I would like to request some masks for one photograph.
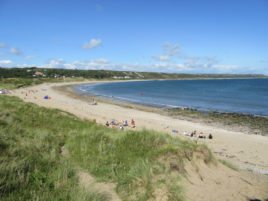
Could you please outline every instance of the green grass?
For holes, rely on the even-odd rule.
[[[100,194],[84,192],[78,187],[78,182],[73,165],[67,160],[61,156],[61,146],[65,143],[68,133],[68,122],[61,121],[62,116],[59,111],[47,110],[30,104],[26,104],[16,98],[12,97],[1,96],[0,99],[0,186],[0,193],[1,201],[30,200],[94,200],[99,201],[103,200]],[[59,128],[57,128],[55,121],[59,121]],[[72,121],[73,117],[67,117]],[[63,124],[67,128],[62,129]]]
[[[16,97],[0,96],[0,194],[1,200],[87,200],[104,201],[108,198],[97,192],[83,190],[79,187],[76,172],[77,167],[87,170],[99,181],[112,182],[116,184],[116,191],[123,200],[154,200],[160,193],[165,194],[168,200],[184,200],[183,187],[181,183],[181,177],[185,175],[184,165],[188,161],[192,161],[197,157],[206,163],[210,163],[215,160],[207,147],[172,137],[168,135],[146,130],[140,131],[121,131],[104,127],[89,121],[81,120],[70,114],[58,110],[39,107],[33,104],[23,102]],[[69,157],[63,157],[60,150],[63,146],[69,150]]]

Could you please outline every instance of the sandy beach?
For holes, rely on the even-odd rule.
[[[267,155],[268,151],[268,137],[257,135],[250,135],[239,132],[236,132],[192,122],[184,120],[180,120],[158,114],[151,112],[138,110],[100,102],[96,105],[91,105],[91,102],[86,102],[73,95],[71,98],[66,91],[59,91],[54,87],[69,85],[72,83],[58,83],[56,84],[44,84],[22,89],[15,90],[13,94],[28,102],[32,102],[45,107],[56,108],[72,113],[81,118],[93,120],[100,124],[104,125],[106,121],[110,121],[111,119],[115,119],[119,121],[135,119],[137,125],[137,129],[141,129],[145,128],[163,132],[174,135],[172,131],[177,129],[178,133],[174,134],[180,137],[185,132],[189,133],[195,130],[199,132],[203,132],[205,135],[212,134],[214,138],[213,140],[207,140],[200,139],[197,143],[204,143],[208,145],[216,155],[221,158],[226,159],[234,163],[242,169],[248,169],[258,173],[268,173],[268,159]],[[47,100],[42,97],[49,95],[52,98]],[[27,91],[36,91],[33,93],[27,93]]]
[[[53,83],[49,84],[43,84],[15,90],[11,94],[19,97],[27,102],[31,102],[44,107],[60,109],[73,114],[83,119],[95,120],[98,123],[104,125],[106,121],[113,119],[120,121],[127,120],[129,121],[133,118],[136,122],[136,129],[150,129],[167,133],[176,137],[181,137],[186,139],[191,137],[187,137],[181,134],[185,132],[189,133],[195,130],[198,132],[202,132],[207,136],[210,132],[213,136],[213,140],[203,139],[199,139],[196,143],[204,143],[209,146],[216,157],[229,161],[234,164],[239,168],[243,170],[248,170],[261,176],[267,178],[264,174],[268,174],[268,159],[267,155],[268,151],[268,137],[257,135],[250,135],[239,132],[231,131],[220,128],[205,125],[184,120],[180,120],[152,112],[123,107],[99,101],[97,105],[93,105],[89,102],[82,99],[78,96],[67,91],[61,91],[56,87],[73,84],[80,84],[78,83]],[[47,94],[51,99],[43,99]],[[174,134],[171,130],[176,130],[179,132]],[[227,182],[227,186],[232,184]]]

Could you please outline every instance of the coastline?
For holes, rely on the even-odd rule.
[[[168,116],[177,119],[191,121],[191,122],[205,124],[209,126],[218,127],[231,131],[235,131],[242,132],[248,134],[268,136],[268,116],[256,115],[244,113],[232,112],[228,112],[212,110],[204,110],[188,107],[179,107],[181,106],[173,107],[163,106],[138,102],[116,98],[103,96],[88,92],[89,91],[84,92],[77,87],[78,85],[67,85],[60,88],[61,91],[68,91],[70,95],[77,95],[78,98],[82,98],[87,101],[94,98],[96,101],[117,105],[128,108],[132,108],[141,110],[146,111],[152,111],[162,115]],[[95,85],[95,83],[91,83],[90,85]],[[102,82],[97,83],[102,85]]]
[[[98,124],[103,124],[107,121],[113,119],[121,120],[134,118],[137,123],[137,129],[150,129],[173,135],[172,130],[174,129],[179,130],[175,137],[180,137],[185,139],[190,138],[180,135],[184,132],[191,132],[196,130],[205,134],[212,133],[214,138],[211,140],[198,140],[197,143],[203,143],[210,147],[216,156],[220,159],[227,160],[233,163],[241,169],[249,170],[257,173],[268,174],[268,162],[266,154],[268,150],[268,138],[260,135],[246,135],[243,132],[231,131],[221,128],[197,122],[193,122],[186,120],[177,119],[161,114],[159,114],[157,109],[143,106],[131,105],[114,104],[113,102],[107,102],[97,99],[99,102],[97,106],[90,105],[88,101],[93,97],[83,97],[73,93],[70,89],[74,84],[98,83],[95,81],[91,82],[67,83],[47,84],[43,84],[27,88],[15,90],[13,95],[17,96],[28,102],[32,102],[45,107],[60,109],[73,114],[83,119],[95,120]],[[38,91],[36,93],[32,94],[25,98],[21,92],[28,90]],[[51,100],[44,100],[42,96],[47,95],[51,96]],[[68,88],[69,90],[63,90],[64,87]]]

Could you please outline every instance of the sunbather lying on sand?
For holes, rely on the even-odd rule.
[[[206,139],[206,137],[203,133],[202,131],[198,136],[198,138],[201,138]]]
[[[117,125],[119,123],[115,122],[117,121],[113,119],[110,121],[110,125]]]

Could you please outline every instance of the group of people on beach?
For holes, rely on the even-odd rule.
[[[206,139],[207,137],[204,133],[203,135],[203,132],[200,132],[198,135],[196,130],[194,131],[190,134],[190,137],[194,137],[204,139]],[[213,137],[211,133],[208,135],[208,138],[209,139],[213,139]]]
[[[125,127],[129,127],[130,126],[130,128],[134,128],[136,127],[136,123],[134,119],[131,119],[130,125],[129,126],[128,121],[126,120],[121,121],[123,122],[119,122],[114,119],[113,119],[109,122],[108,120],[105,125],[108,127],[116,128],[117,126],[120,130],[124,130]]]
[[[202,132],[198,133],[197,132],[195,129],[194,131],[190,133],[186,132],[183,132],[182,135],[193,138],[198,139],[213,139],[213,137],[211,133],[207,136]],[[174,129],[173,128],[172,133],[173,135],[177,135],[179,133],[178,130]]]
[[[206,138],[210,139],[213,139],[213,137],[211,133],[207,136],[202,132],[199,133],[199,135],[195,129],[193,132],[189,133],[185,132],[183,133],[184,135],[189,137],[203,139],[208,139]]]
[[[34,94],[33,95],[37,93],[39,91],[37,90],[28,90],[26,91],[21,91],[21,94],[24,95],[24,99],[27,99],[28,98],[30,94]],[[37,99],[36,95],[35,97],[34,95],[34,99]]]

